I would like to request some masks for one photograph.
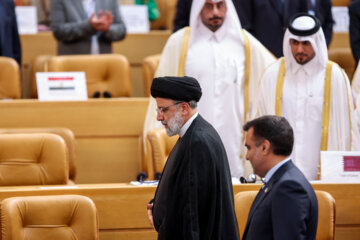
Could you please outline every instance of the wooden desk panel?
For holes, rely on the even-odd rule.
[[[146,207],[147,203],[154,195],[156,187],[152,186],[139,187],[126,184],[82,184],[65,188],[63,186],[41,187],[37,186],[17,187],[0,187],[0,200],[10,197],[18,196],[41,195],[78,194],[90,197],[95,203],[98,210],[99,217],[100,235],[100,240],[108,240],[123,239],[130,240],[141,239],[145,240],[156,239],[156,233],[151,227],[147,218]],[[360,209],[359,199],[360,191],[360,184],[324,184],[314,183],[313,186],[316,190],[328,191],[335,199],[336,203],[336,219],[335,240],[355,240],[359,239],[360,233],[360,221],[359,217]],[[245,184],[241,185],[235,185],[233,188],[235,194],[241,191],[258,190],[262,186],[259,184]]]
[[[141,145],[141,140],[143,132],[143,125],[148,104],[148,98],[123,98],[119,99],[91,99],[87,101],[69,102],[41,102],[34,100],[0,101],[0,126],[3,128],[16,128],[63,127],[71,129],[74,132],[77,143],[77,175],[75,181],[77,183],[103,183],[126,182],[136,179],[136,175],[142,170]]]

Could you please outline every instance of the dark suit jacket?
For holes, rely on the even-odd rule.
[[[316,0],[315,10],[309,3],[310,0],[284,0],[283,10],[278,5],[279,0],[240,0],[240,13],[242,27],[247,30],[255,37],[277,57],[283,56],[282,47],[284,34],[290,20],[296,13],[303,12],[308,12],[308,10],[314,10],[316,15],[322,24],[327,43],[328,45],[330,43],[332,35],[332,30],[333,22],[331,10],[331,0]]]
[[[214,240],[234,240],[238,239],[237,223],[234,209],[234,205],[232,185],[228,162],[225,150],[220,138],[215,129],[199,115],[194,120],[183,137],[179,139],[169,156],[156,192],[153,208],[154,225],[159,234],[158,240],[189,240],[193,239]]]
[[[349,28],[350,37],[350,41],[352,52],[357,64],[359,60],[360,56],[360,2],[359,0],[351,3],[348,8],[349,10],[350,23]]]
[[[13,58],[17,61],[20,66],[21,64],[21,47],[19,35],[17,26],[17,22],[14,7],[14,0],[1,0],[0,3],[0,55],[8,57]]]
[[[58,42],[58,55],[81,54],[89,54],[91,47],[91,37],[97,33],[98,37],[99,49],[100,53],[112,53],[112,41],[118,41],[124,38],[126,33],[126,29],[121,17],[117,0],[95,0],[95,9],[97,14],[101,9],[104,13],[107,10],[113,14],[114,18],[113,22],[108,31],[104,32],[98,32],[92,28],[87,15],[82,4],[82,0],[51,0],[50,4],[51,22],[51,26],[54,35]]]
[[[315,240],[318,220],[318,207],[316,195],[312,187],[305,177],[293,163],[290,161],[280,167],[274,174],[269,181],[258,194],[254,201],[249,213],[247,224],[245,228],[243,239],[246,240],[294,239]]]

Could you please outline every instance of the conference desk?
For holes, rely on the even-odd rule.
[[[136,240],[140,239],[145,240],[156,239],[156,233],[151,227],[148,221],[146,206],[148,201],[153,197],[156,187],[154,186],[134,186],[124,183],[122,184],[83,184],[72,186],[39,186],[17,187],[0,187],[0,200],[10,197],[19,196],[77,194],[88,196],[93,200],[98,210],[100,234],[100,240],[113,240],[117,239]],[[336,184],[312,183],[314,189],[329,192],[334,198],[336,202],[336,217],[335,240],[358,240],[360,236],[360,184]],[[257,190],[262,186],[259,184],[244,184],[233,186],[234,194],[242,191]]]
[[[148,104],[148,98],[113,98],[111,99],[90,99],[86,101],[44,102],[36,100],[6,100],[0,101],[0,128],[44,128],[61,127],[68,128],[73,131],[76,139],[77,160],[76,163],[77,168],[76,183],[113,183],[126,182],[136,179],[137,174],[141,171],[144,171],[144,165],[142,162],[142,143],[143,125]]]

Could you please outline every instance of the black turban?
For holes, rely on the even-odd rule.
[[[188,102],[192,100],[197,102],[201,99],[202,93],[201,88],[198,82],[195,78],[185,76],[183,77],[171,77],[167,76],[163,77],[154,78],[151,87],[151,96],[155,98],[157,97]]]

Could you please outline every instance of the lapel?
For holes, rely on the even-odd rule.
[[[68,3],[72,2],[74,6],[74,7],[78,12],[81,16],[82,19],[86,19],[88,18],[83,5],[82,2],[82,0],[76,0],[74,1],[70,1],[66,2]]]
[[[244,233],[244,237],[247,231],[252,218],[258,207],[261,203],[268,195],[276,183],[283,175],[287,171],[294,166],[294,165],[291,160],[290,160],[279,168],[274,174],[271,178],[269,182],[267,182],[264,186],[259,192],[254,200],[254,201],[250,209],[247,222]]]
[[[269,0],[270,4],[273,8],[277,14],[281,21],[282,23],[283,15],[284,10],[283,12],[283,10],[285,6],[286,1],[284,0],[283,6],[284,5],[281,9],[280,6],[280,2],[283,0]]]

